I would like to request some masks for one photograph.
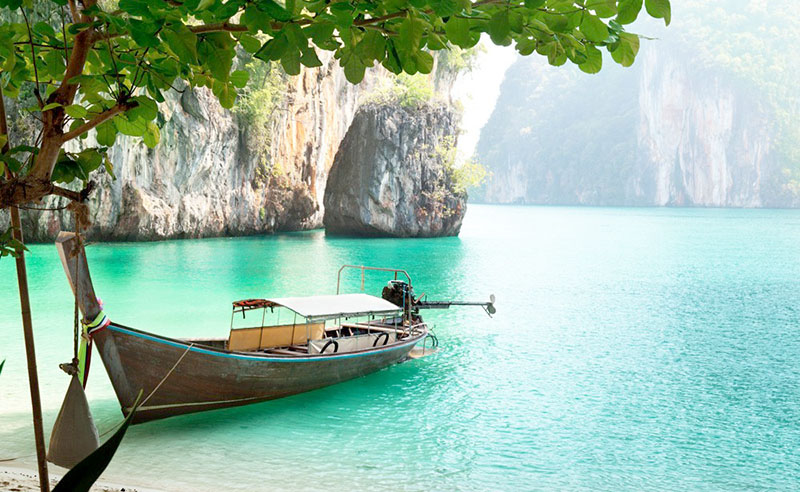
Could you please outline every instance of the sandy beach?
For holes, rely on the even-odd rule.
[[[39,492],[39,483],[36,471],[28,468],[17,467],[7,466],[0,466],[0,490],[10,492]],[[91,490],[94,492],[166,492],[160,490],[149,488],[135,487],[114,483],[106,482],[101,480],[97,482]],[[54,473],[51,469],[50,476],[51,488],[55,486],[64,474],[60,473]]]

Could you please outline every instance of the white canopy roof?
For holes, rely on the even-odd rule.
[[[366,294],[358,293],[354,294],[328,295],[319,296],[272,298],[266,300],[287,308],[306,318],[333,318],[341,316],[350,316],[370,314],[387,314],[399,312],[403,309],[384,299]]]

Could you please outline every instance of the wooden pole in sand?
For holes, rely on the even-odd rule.
[[[40,488],[42,492],[49,492],[49,481],[43,429],[41,404],[36,361],[27,278],[26,266],[24,251],[20,251],[16,261],[16,265],[27,362],[29,384],[30,388],[36,450]],[[14,206],[10,208],[13,239],[23,243],[23,235],[18,207]],[[8,130],[2,88],[0,86],[0,135],[8,135]],[[2,149],[3,153],[7,152],[10,147],[7,139]],[[12,174],[6,165],[6,178],[11,180]]]

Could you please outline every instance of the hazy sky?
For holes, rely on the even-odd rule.
[[[511,47],[500,47],[488,42],[482,41],[485,51],[480,53],[475,65],[477,68],[471,72],[460,77],[456,82],[453,89],[453,95],[463,104],[464,110],[461,125],[463,132],[459,138],[458,148],[460,160],[469,158],[473,153],[479,137],[481,129],[491,115],[498,97],[500,87],[506,71],[516,58],[516,51]]]

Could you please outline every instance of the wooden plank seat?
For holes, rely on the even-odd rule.
[[[373,331],[389,333],[401,333],[405,330],[399,328],[395,328],[383,327],[375,325],[370,325],[358,323],[343,323],[342,326],[344,328],[349,328],[368,329],[369,331]]]

